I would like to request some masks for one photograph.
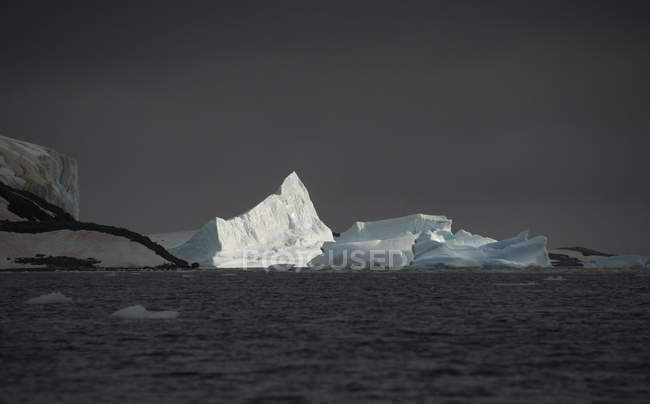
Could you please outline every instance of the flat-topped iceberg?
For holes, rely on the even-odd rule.
[[[639,269],[650,268],[650,257],[635,255],[619,255],[621,256],[600,257],[594,258],[584,265],[587,268],[630,268]]]
[[[203,267],[268,267],[272,265],[294,265],[303,268],[310,259],[319,254],[322,243],[333,240],[332,231],[319,219],[308,192],[296,173],[292,172],[284,181],[276,192],[245,213],[230,219],[215,218],[207,223],[186,242],[169,250],[173,254],[190,262],[196,262]]]
[[[540,235],[529,240],[525,231],[515,237],[501,241],[460,230],[454,235],[451,230],[452,221],[443,216],[417,214],[403,217],[370,222],[357,222],[334,242],[328,242],[323,245],[323,253],[311,260],[309,265],[313,267],[359,269],[413,267],[423,268],[442,267],[486,267],[499,266],[518,267],[550,265],[546,248],[547,239]]]

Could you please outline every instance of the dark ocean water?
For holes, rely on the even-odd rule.
[[[353,402],[650,402],[650,271],[578,270],[509,271],[458,270],[454,271],[359,273],[276,273],[231,271],[74,273],[0,273],[0,402],[26,402],[119,403],[165,402]],[[150,310],[177,310],[179,318],[166,320],[121,320],[110,315],[118,309],[140,303]],[[25,300],[57,290],[74,299],[73,303],[30,305]]]

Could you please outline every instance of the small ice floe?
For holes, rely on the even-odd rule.
[[[622,256],[599,257],[590,261],[585,264],[585,268],[628,269],[650,269],[650,257],[634,255],[620,255]]]
[[[558,275],[559,276],[550,276],[545,278],[544,281],[564,281],[567,279],[562,276]]]
[[[48,294],[40,295],[42,296],[35,297],[26,301],[27,304],[47,304],[66,303],[71,302],[73,299],[68,297],[57,291]]]
[[[520,283],[515,282],[507,283],[509,282],[505,282],[501,283],[495,283],[495,285],[500,286],[533,286],[537,285],[537,282],[518,282]]]
[[[111,315],[123,319],[132,320],[136,320],[161,319],[174,319],[179,316],[179,312],[175,311],[150,311],[141,305],[133,305],[135,306],[130,306],[117,311]]]

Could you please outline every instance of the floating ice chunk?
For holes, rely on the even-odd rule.
[[[444,216],[438,216],[418,214],[370,222],[356,222],[334,242],[325,242],[322,247],[323,253],[309,262],[309,267],[325,267],[337,269],[344,268],[358,269],[369,268],[395,268],[407,266],[411,262],[413,255],[412,247],[416,238],[425,232],[433,245],[445,242],[453,237],[450,231],[452,222]]]
[[[650,265],[650,257],[634,255],[619,255],[621,256],[600,257],[592,259],[591,261],[585,264],[585,268],[648,268]]]
[[[495,283],[495,285],[500,286],[534,286],[538,284],[535,282],[501,282],[499,283]]]
[[[417,238],[413,247],[414,255],[412,266],[429,268],[446,267],[481,267],[488,268],[503,267],[550,266],[546,246],[547,241],[545,237],[539,236],[527,240],[528,231],[523,231],[513,238],[485,243],[488,238],[461,233],[457,243],[455,238],[445,243],[440,243],[431,239],[429,234],[423,234]]]
[[[176,311],[150,311],[141,305],[133,305],[135,306],[130,306],[117,311],[111,315],[123,319],[131,320],[135,320],[160,319],[173,319],[178,317],[179,313]]]
[[[564,281],[567,279],[561,276],[550,276],[543,279],[546,281]]]
[[[397,268],[407,266],[422,268],[457,267],[481,267],[486,268],[509,267],[550,266],[546,246],[547,238],[540,236],[528,239],[528,232],[524,231],[512,238],[500,241],[459,230],[455,235],[451,233],[451,220],[443,216],[417,214],[399,218],[389,219],[372,222],[357,222],[334,242],[325,242],[322,247],[323,253],[310,261],[309,266],[314,267],[345,268],[357,269],[382,267],[387,268]]]
[[[25,302],[28,304],[47,304],[66,303],[71,302],[73,299],[68,297],[57,291],[51,293],[42,295],[28,300]]]

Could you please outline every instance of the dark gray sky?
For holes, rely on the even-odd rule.
[[[254,2],[150,2],[104,2],[100,7],[93,2],[16,2],[4,8],[0,20],[0,130],[3,134],[52,147],[77,159],[81,169],[81,219],[128,227],[141,232],[161,232],[196,228],[214,216],[230,217],[246,210],[275,190],[287,173],[295,169],[306,184],[321,218],[335,230],[344,231],[354,220],[372,220],[418,212],[448,215],[458,227],[501,239],[524,229],[549,236],[551,246],[580,245],[613,252],[650,254],[650,114],[650,38],[648,5],[641,2],[403,2]]]

